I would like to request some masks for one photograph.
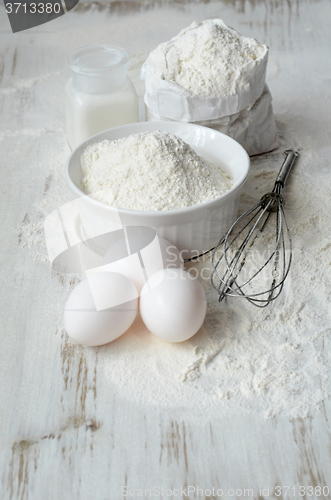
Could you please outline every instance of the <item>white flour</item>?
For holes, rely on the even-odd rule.
[[[240,200],[240,211],[246,210],[271,188],[287,147],[299,148],[302,152],[284,190],[286,212],[292,235],[294,248],[292,269],[281,297],[270,307],[262,311],[242,301],[228,300],[220,304],[209,283],[210,261],[190,265],[193,273],[196,268],[207,295],[208,310],[204,326],[198,334],[183,344],[168,344],[151,336],[139,321],[120,339],[97,350],[76,346],[63,336],[61,347],[78,356],[84,351],[83,364],[92,368],[98,355],[98,379],[102,389],[147,407],[154,406],[159,413],[169,412],[174,420],[186,416],[203,423],[227,414],[236,416],[249,413],[257,419],[281,415],[286,418],[312,416],[322,409],[323,401],[331,396],[331,248],[329,230],[331,222],[330,197],[331,173],[328,154],[329,143],[328,130],[329,112],[326,99],[321,89],[328,91],[326,84],[308,86],[302,78],[301,68],[305,68],[306,56],[301,54],[301,40],[298,27],[293,23],[293,43],[297,43],[298,66],[292,68],[293,57],[284,58],[283,47],[274,57],[270,77],[277,96],[276,100],[278,125],[280,131],[281,147],[272,153],[251,158],[252,169]],[[6,128],[5,137],[13,136],[22,151],[33,149],[40,152],[42,164],[38,167],[40,197],[25,217],[18,229],[20,244],[26,248],[26,259],[35,258],[43,266],[49,266],[44,240],[43,223],[47,215],[72,199],[64,174],[64,166],[69,152],[60,123],[53,118],[53,131],[43,131],[45,114],[27,112],[22,126],[23,134],[17,135],[16,121]],[[71,276],[60,276],[55,273],[42,273],[48,276],[47,286],[51,287],[63,282],[63,305],[77,279],[70,284]],[[44,94],[37,86],[35,95],[45,96],[41,102],[47,105],[46,95],[58,96],[62,88],[61,82]],[[140,67],[150,48],[137,56],[134,83],[139,86]],[[296,90],[293,82],[284,90],[284,81],[293,68]],[[54,304],[47,302],[47,295],[41,319]],[[109,19],[103,22],[105,37],[109,32]],[[187,22],[187,18],[176,20],[175,29]],[[313,62],[315,53],[312,46],[308,59]],[[50,338],[50,342],[60,342],[60,335]],[[63,33],[60,40],[65,44],[67,35]],[[289,40],[284,29],[284,44]],[[87,44],[92,41],[87,38],[82,41]],[[18,168],[14,162],[8,168]],[[258,20],[263,27],[263,16]],[[47,172],[43,181],[41,172]]]
[[[93,144],[86,149],[81,158],[81,163],[83,174],[83,184],[86,194],[95,193],[94,197],[102,202],[122,208],[127,208],[139,210],[170,210],[199,204],[213,199],[227,191],[231,188],[232,182],[227,174],[223,171],[197,155],[190,146],[178,137],[165,132],[158,131],[136,134],[114,141],[104,141]]]
[[[239,90],[247,87],[261,60],[266,54],[268,49],[266,45],[259,44],[255,39],[242,36],[237,32],[229,27],[220,19],[194,22],[169,41],[160,45],[151,53],[149,57],[161,79],[175,82],[185,89],[191,91],[193,95],[211,96],[220,97],[224,95],[233,95]]]
[[[121,396],[142,405],[153,406],[161,411],[169,411],[174,418],[187,417],[199,422],[209,421],[222,415],[249,413],[261,419],[281,415],[291,418],[311,415],[319,411],[323,402],[331,393],[330,282],[331,245],[322,228],[331,218],[324,200],[328,197],[327,183],[304,173],[309,169],[310,157],[300,156],[285,191],[287,217],[292,230],[294,244],[293,267],[281,297],[266,309],[260,310],[241,300],[228,300],[220,304],[209,280],[211,269],[210,259],[188,266],[193,274],[198,274],[207,296],[208,309],[204,326],[196,336],[181,344],[170,344],[153,337],[138,318],[129,331],[109,345],[98,348],[98,371]],[[20,228],[21,244],[29,246],[38,260],[47,260],[43,242],[43,221],[46,215],[69,200],[63,173],[63,157],[59,158],[57,168],[52,171],[52,181],[42,200],[37,203],[36,211],[23,222]],[[244,211],[255,202],[259,195],[270,189],[283,157],[283,151],[288,145],[283,142],[282,149],[273,153],[252,159],[252,172],[241,199],[241,207]],[[66,297],[72,288],[72,276],[64,277]],[[77,345],[77,351],[83,349],[87,360],[94,359],[95,352]],[[316,192],[314,198],[307,197],[306,192]]]

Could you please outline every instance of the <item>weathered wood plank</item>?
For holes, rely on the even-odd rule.
[[[33,33],[11,34],[2,4],[0,10],[0,157],[2,178],[0,203],[2,252],[0,273],[2,278],[1,298],[0,469],[0,500],[91,500],[116,500],[121,498],[121,487],[126,486],[135,490],[156,487],[172,490],[179,487],[198,486],[202,489],[253,489],[253,499],[262,498],[259,488],[270,488],[270,498],[276,498],[272,491],[276,485],[305,486],[331,485],[331,464],[330,401],[325,401],[323,413],[308,419],[290,421],[282,417],[263,422],[252,416],[225,417],[211,422],[207,414],[205,424],[193,424],[189,418],[175,419],[168,410],[126,400],[105,374],[111,346],[95,349],[82,348],[69,341],[62,329],[62,310],[71,286],[45,264],[34,260],[35,248],[23,248],[15,227],[37,210],[32,206],[55,181],[51,170],[62,168],[69,150],[64,137],[63,87],[67,77],[66,56],[75,47],[95,43],[111,43],[127,47],[132,55],[131,75],[141,96],[143,89],[139,77],[140,67],[149,51],[195,19],[220,16],[235,28],[269,44],[271,51],[268,79],[274,98],[274,105],[279,124],[288,141],[300,146],[300,133],[304,118],[290,107],[294,99],[306,100],[306,116],[314,126],[321,119],[320,108],[315,109],[316,100],[325,100],[325,124],[330,112],[329,88],[330,80],[329,67],[321,65],[320,53],[328,54],[331,33],[325,19],[330,18],[330,4],[325,0],[317,2],[256,1],[236,2],[163,2],[154,7],[151,3],[117,2],[113,5],[85,3],[76,10]],[[305,148],[312,156],[317,149],[320,164],[330,159],[329,131],[326,126]],[[286,498],[297,498],[290,491]],[[197,497],[211,499],[211,495]]]

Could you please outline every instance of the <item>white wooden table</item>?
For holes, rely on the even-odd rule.
[[[141,405],[122,397],[118,389],[101,375],[109,346],[98,349],[85,349],[69,341],[62,328],[62,312],[69,290],[48,264],[35,260],[35,244],[23,246],[28,236],[18,237],[17,225],[34,217],[34,202],[41,199],[53,181],[50,171],[63,166],[69,151],[65,141],[64,126],[63,89],[67,76],[67,55],[76,47],[96,43],[109,43],[125,47],[132,55],[130,74],[141,96],[144,91],[138,75],[146,56],[157,44],[168,39],[194,20],[220,17],[243,34],[253,36],[270,47],[268,82],[274,98],[274,110],[281,131],[293,145],[306,147],[320,164],[331,162],[330,122],[331,111],[330,90],[331,5],[329,0],[289,2],[285,0],[269,1],[147,2],[84,3],[64,17],[26,33],[12,35],[2,3],[0,7],[0,80],[1,258],[0,437],[0,500],[116,500],[122,498],[121,488],[127,486],[131,491],[129,498],[140,498],[139,489],[159,487],[163,498],[243,498],[300,498],[291,491],[276,497],[275,485],[301,486],[331,486],[331,403],[326,399],[322,412],[310,418],[291,420],[281,417],[262,422],[253,417],[238,415],[209,423],[208,414],[203,425],[193,425],[187,417],[173,419],[171,413],[155,406]],[[312,128],[310,144],[300,145],[300,129],[310,123]],[[204,492],[188,494],[187,486],[200,487]],[[176,488],[186,488],[186,494],[176,496]],[[320,52],[329,58],[324,66],[319,56]],[[207,490],[223,489],[223,497]],[[302,498],[319,498],[315,493]],[[253,493],[243,491],[252,488]]]

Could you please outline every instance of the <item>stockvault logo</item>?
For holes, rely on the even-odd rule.
[[[12,0],[3,0],[13,33],[22,31],[44,24],[57,18],[63,15],[74,8],[79,2],[79,0],[27,0],[23,3]]]

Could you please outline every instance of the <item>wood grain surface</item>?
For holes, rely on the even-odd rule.
[[[271,49],[268,80],[274,99],[275,114],[281,129],[283,117],[291,113],[291,100],[297,91],[297,79],[304,79],[310,97],[307,101],[307,117],[313,122],[318,119],[314,110],[314,98],[330,86],[330,58],[324,66],[317,61],[319,51],[331,46],[331,5],[329,1],[243,0],[225,1],[126,2],[83,2],[64,17],[25,33],[12,35],[3,5],[0,5],[0,78],[1,252],[0,443],[0,500],[119,500],[126,486],[132,490],[129,498],[148,497],[149,493],[140,494],[140,490],[160,488],[159,498],[255,498],[300,498],[298,490],[276,495],[275,486],[331,486],[331,401],[325,401],[322,412],[310,418],[291,420],[281,417],[262,422],[253,417],[239,415],[210,422],[207,414],[204,425],[194,425],[187,419],[174,419],[169,411],[127,400],[103,375],[109,346],[91,349],[76,345],[68,339],[62,327],[62,315],[67,293],[60,276],[47,265],[35,259],[34,249],[22,246],[17,226],[31,217],[34,202],[42,197],[53,181],[50,172],[54,162],[65,162],[69,149],[65,141],[63,91],[68,74],[66,57],[74,48],[94,43],[110,43],[123,46],[132,54],[130,74],[141,97],[144,89],[139,79],[140,68],[147,54],[159,43],[168,39],[192,21],[212,17],[221,17],[231,26],[268,44]],[[325,136],[316,137],[312,135],[310,148],[319,150],[326,162],[330,163],[331,147]],[[316,493],[305,492],[302,498],[330,498]],[[279,63],[282,59],[293,69],[284,73]],[[331,112],[330,91],[324,104]],[[188,486],[199,487],[203,492],[189,492]],[[294,129],[287,128],[285,132],[295,137]],[[224,496],[215,492],[221,488]]]

